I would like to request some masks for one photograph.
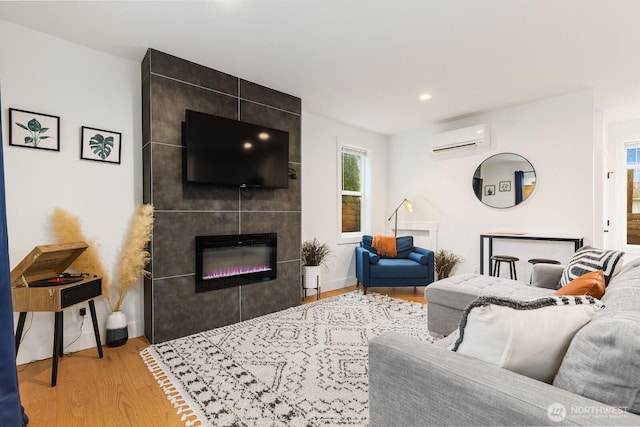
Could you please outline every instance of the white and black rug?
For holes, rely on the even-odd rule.
[[[397,300],[374,293],[365,296],[358,291],[292,308],[250,320],[151,346],[141,352],[141,356],[187,425],[244,426],[368,425],[368,340],[387,331],[395,331],[429,342],[435,341],[427,331],[427,307],[419,304]]]

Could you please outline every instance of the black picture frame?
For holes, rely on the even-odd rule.
[[[81,126],[81,143],[80,158],[86,160],[101,162],[106,163],[120,164],[121,160],[121,146],[122,134],[119,132],[85,126]]]
[[[511,181],[499,181],[499,191],[502,192],[510,192],[511,190]]]
[[[29,111],[19,109],[9,108],[9,145],[13,146],[53,151],[60,151],[60,117],[48,114]]]
[[[495,195],[496,191],[495,190],[495,185],[485,185],[484,188],[484,195],[487,196],[491,196]]]

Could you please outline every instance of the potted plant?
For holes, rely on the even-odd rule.
[[[435,268],[438,280],[446,278],[450,275],[452,271],[458,263],[463,261],[463,257],[459,256],[448,250],[440,249],[435,253],[434,258]]]
[[[314,239],[303,242],[301,249],[301,259],[303,266],[303,277],[304,275],[303,286],[306,289],[314,289],[319,287],[319,267],[324,264],[325,264],[332,252],[333,252],[327,243],[320,243],[317,238],[312,238]]]

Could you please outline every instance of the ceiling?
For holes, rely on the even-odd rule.
[[[149,47],[303,98],[303,110],[388,135],[440,122],[585,89],[593,88],[597,107],[605,110],[608,122],[640,117],[640,0],[246,0],[213,0],[205,1],[0,1],[0,18],[113,55],[140,62]],[[428,102],[417,99],[425,91],[433,96]]]

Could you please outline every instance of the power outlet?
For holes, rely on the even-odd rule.
[[[72,311],[72,316],[74,321],[79,322],[81,322],[87,314],[87,307],[85,306],[78,306],[80,307],[76,307],[74,311]]]

